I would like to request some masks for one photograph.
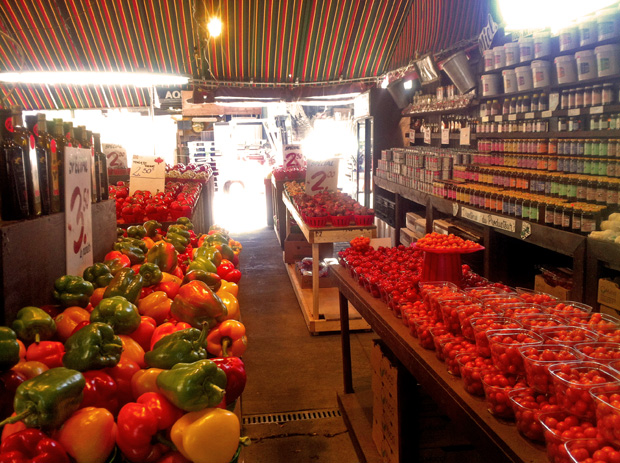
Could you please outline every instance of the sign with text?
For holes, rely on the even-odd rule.
[[[300,145],[286,144],[288,145],[284,145],[283,158],[283,164],[285,168],[301,168],[304,164],[304,160]]]
[[[503,216],[499,216],[478,211],[470,209],[465,207],[461,207],[461,217],[472,221],[478,223],[496,228],[507,231],[514,232],[516,231],[516,220],[507,218]]]
[[[444,145],[448,145],[450,141],[450,130],[448,129],[441,129],[441,144]]]
[[[497,23],[496,24],[491,15],[492,14],[488,14],[488,21],[486,26],[482,30],[478,38],[479,47],[482,52],[491,48],[492,43],[495,35],[499,27]]]
[[[470,127],[460,128],[460,145],[470,145]]]
[[[430,127],[424,127],[422,130],[424,136],[424,140],[423,140],[425,144],[431,144],[431,131]]]
[[[114,144],[102,143],[102,151],[106,157],[108,169],[127,169],[128,165],[127,160],[127,151],[122,146]]]
[[[338,159],[336,158],[318,161],[312,160],[307,161],[306,171],[305,190],[306,194],[313,195],[323,191],[337,191],[338,175]]]
[[[153,194],[164,191],[165,185],[165,163],[162,157],[153,157],[134,155],[132,161],[132,165],[130,173],[130,195],[139,190],[144,190],[149,191]]]
[[[70,148],[68,146],[65,150],[64,174],[65,178],[64,187],[65,226],[66,232],[66,274],[81,276],[85,268],[93,264],[91,196],[91,149]]]

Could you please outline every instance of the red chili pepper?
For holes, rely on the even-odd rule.
[[[40,430],[29,428],[10,435],[4,440],[0,446],[0,463],[44,463],[48,462],[61,463],[69,463],[68,455],[62,445],[57,441],[49,437]]]
[[[62,358],[65,352],[65,349],[63,343],[54,341],[42,341],[38,343],[35,342],[29,345],[26,352],[26,361],[38,361],[44,364],[50,368],[60,367],[63,366],[62,362]]]
[[[146,316],[141,316],[141,322],[138,328],[133,332],[129,336],[137,342],[143,348],[145,352],[149,350],[152,337],[157,325],[156,321],[152,317]]]
[[[183,322],[175,322],[171,321],[162,324],[155,328],[151,339],[150,346],[149,350],[152,350],[155,343],[166,335],[174,333],[174,332],[186,329],[191,328],[190,324]]]
[[[227,384],[225,390],[225,404],[229,405],[235,401],[242,393],[246,384],[246,373],[244,363],[239,357],[228,357],[226,358],[216,358],[210,359],[215,362],[218,367],[223,370],[227,378]]]
[[[83,399],[80,408],[90,407],[105,408],[114,415],[118,410],[117,385],[115,380],[108,374],[101,370],[82,372],[86,382],[83,392]]]
[[[153,443],[158,432],[169,428],[183,415],[183,411],[174,406],[162,395],[158,393],[150,392],[140,396],[137,402],[131,402],[122,407],[117,418],[118,429],[117,436],[117,444],[125,457],[132,462],[139,463],[149,463],[157,461],[168,449],[165,445],[158,443]]]

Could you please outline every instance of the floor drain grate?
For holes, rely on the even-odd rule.
[[[243,425],[279,423],[289,422],[293,421],[311,420],[340,417],[342,413],[337,409],[330,409],[326,410],[314,410],[278,413],[273,414],[249,415],[243,416]]]

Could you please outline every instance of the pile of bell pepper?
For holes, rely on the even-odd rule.
[[[86,268],[81,276],[65,275],[55,281],[53,291],[57,304],[41,307],[24,307],[17,314],[10,327],[0,327],[0,463],[52,462],[100,463],[118,461],[141,463],[228,463],[236,458],[246,439],[241,437],[239,418],[233,411],[246,383],[245,367],[241,357],[247,347],[246,327],[239,321],[238,284],[241,277],[238,267],[241,244],[231,239],[226,231],[216,226],[206,234],[196,234],[189,219],[181,217],[163,233],[161,223],[151,220],[118,232],[118,239],[103,261]]]

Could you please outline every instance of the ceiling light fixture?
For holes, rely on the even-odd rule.
[[[25,71],[23,72],[8,72],[0,73],[0,81],[11,83],[34,84],[61,85],[133,85],[137,87],[146,87],[162,85],[184,85],[188,83],[189,77],[179,75],[154,73],[136,72],[112,72],[68,71],[47,72],[49,71]]]
[[[212,17],[209,21],[207,25],[207,28],[209,32],[210,36],[214,38],[219,36],[221,34],[222,30],[222,23],[220,19],[216,17]]]

